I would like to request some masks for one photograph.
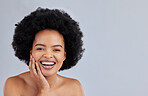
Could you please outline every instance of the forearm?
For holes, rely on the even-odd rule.
[[[37,96],[53,96],[51,95],[50,94],[49,90],[40,90],[37,94]]]
[[[42,93],[38,93],[37,96],[48,96],[48,94]]]
[[[40,92],[36,95],[39,96],[51,96],[46,93]]]

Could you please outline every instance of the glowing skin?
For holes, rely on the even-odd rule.
[[[45,30],[38,32],[35,37],[35,41],[34,39],[32,50],[30,52],[34,58],[35,60],[39,65],[41,71],[44,76],[50,76],[57,73],[58,71],[61,67],[63,63],[63,62],[66,58],[66,54],[65,49],[63,36],[57,31],[55,30]],[[55,63],[55,65],[51,66],[43,66],[41,62],[46,63]],[[47,68],[45,67],[50,67],[52,68]]]
[[[29,70],[31,71],[25,72],[23,73],[13,77],[8,78],[5,84],[4,89],[4,96],[84,96],[82,87],[79,81],[75,79],[64,77],[57,74],[58,71],[61,67],[63,63],[63,62],[66,58],[66,54],[64,45],[64,41],[63,37],[58,31],[54,30],[44,30],[37,33],[33,42],[32,49],[31,51],[30,49],[30,56],[31,58],[29,64]],[[35,66],[36,64],[36,68],[35,70]]]

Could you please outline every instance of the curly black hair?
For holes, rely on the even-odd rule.
[[[30,13],[28,16],[24,17],[22,21],[21,21],[17,24],[15,24],[16,28],[14,33],[12,45],[15,52],[15,56],[19,58],[20,60],[25,62],[28,66],[29,65],[30,55],[30,51],[32,47],[33,42],[36,34],[40,31],[45,30],[43,29],[56,30],[63,36],[65,45],[66,56],[66,60],[64,61],[62,66],[59,71],[63,70],[68,69],[76,65],[77,63],[81,58],[83,54],[84,50],[84,48],[82,48],[83,43],[82,39],[83,35],[79,27],[79,23],[74,20],[68,14],[62,10],[56,9],[50,9],[46,8],[46,9],[41,8],[37,8],[34,12]]]

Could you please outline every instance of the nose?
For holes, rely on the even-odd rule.
[[[43,56],[44,58],[48,59],[53,58],[53,53],[50,51],[46,51]]]

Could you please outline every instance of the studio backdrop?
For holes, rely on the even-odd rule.
[[[84,35],[83,39],[85,51],[82,58],[75,67],[71,69],[59,72],[59,74],[64,76],[78,79],[82,84],[85,96],[148,96],[148,33],[148,0],[0,0],[0,63],[0,96],[3,96],[3,88],[5,81],[8,77],[14,76],[29,70],[27,65],[16,57],[15,56],[11,44],[14,32],[15,24],[21,20],[27,15],[31,12],[37,9],[38,7],[55,9],[55,8],[63,10],[70,14],[73,19],[79,22],[80,28]]]

